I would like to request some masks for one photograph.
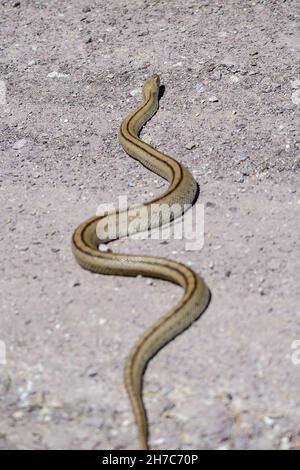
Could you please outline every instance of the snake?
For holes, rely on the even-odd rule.
[[[183,294],[175,306],[160,318],[142,334],[130,352],[126,360],[124,370],[124,380],[137,428],[139,449],[149,449],[149,429],[146,410],[143,399],[143,379],[148,363],[164,346],[189,327],[206,309],[210,301],[211,293],[204,280],[189,267],[171,259],[146,255],[122,254],[111,251],[107,246],[112,241],[140,232],[159,227],[183,215],[187,207],[193,204],[198,196],[198,185],[189,170],[177,161],[140,139],[139,134],[145,124],[156,112],[159,106],[160,78],[157,73],[147,79],[143,86],[143,102],[122,121],[119,132],[119,141],[126,153],[154,173],[168,181],[168,188],[158,197],[139,205],[105,211],[92,217],[80,224],[73,234],[72,241],[72,250],[76,260],[83,269],[99,274],[125,276],[142,276],[169,281],[183,288]],[[157,207],[161,210],[152,210]]]

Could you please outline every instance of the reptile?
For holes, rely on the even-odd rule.
[[[169,259],[151,256],[114,253],[107,249],[107,244],[117,239],[161,226],[183,215],[187,207],[194,203],[198,196],[198,185],[188,169],[172,158],[140,139],[139,134],[142,127],[157,112],[159,101],[160,77],[156,73],[147,79],[143,86],[143,102],[123,120],[120,127],[119,136],[120,143],[127,154],[158,175],[168,181],[168,188],[159,196],[137,206],[109,211],[96,215],[85,221],[75,230],[72,239],[72,251],[80,266],[92,272],[108,275],[135,276],[139,275],[166,280],[183,287],[183,294],[176,306],[159,319],[140,337],[128,356],[125,364],[124,373],[125,386],[130,400],[138,431],[139,447],[143,449],[149,449],[149,433],[147,416],[143,400],[143,378],[148,362],[163,347],[191,325],[206,309],[210,300],[210,292],[203,279],[187,266]],[[157,207],[161,210],[152,210]]]

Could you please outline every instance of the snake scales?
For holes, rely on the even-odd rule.
[[[153,75],[143,85],[143,102],[122,121],[119,137],[121,145],[128,154],[149,169],[169,182],[169,187],[162,195],[140,206],[144,212],[138,223],[125,224],[123,220],[134,221],[137,216],[137,207],[114,211],[85,220],[75,231],[72,240],[72,250],[77,261],[83,268],[96,273],[127,276],[135,276],[139,275],[167,280],[183,287],[183,295],[176,306],[151,326],[140,338],[128,356],[125,367],[125,384],[130,399],[138,430],[140,448],[148,449],[148,429],[147,418],[142,396],[142,379],[148,362],[160,349],[184,330],[203,313],[209,303],[210,293],[202,278],[187,266],[165,258],[114,253],[98,249],[99,245],[131,234],[161,226],[169,221],[170,213],[163,208],[174,206],[172,217],[174,219],[182,215],[187,204],[192,204],[197,196],[197,184],[189,171],[179,163],[141,140],[138,135],[142,127],[157,112],[160,80],[158,75]],[[150,212],[154,204],[159,204],[162,209],[160,213]],[[116,228],[114,235],[109,235],[108,226]]]

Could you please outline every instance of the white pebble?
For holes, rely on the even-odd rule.
[[[298,90],[292,93],[291,98],[293,103],[297,105],[300,104],[300,89],[298,89]]]
[[[132,96],[136,96],[140,94],[140,89],[135,89],[131,91],[130,94]]]
[[[233,83],[237,83],[239,81],[239,77],[235,75],[234,75],[230,77],[230,81]]]
[[[201,83],[197,83],[195,89],[196,87],[196,91],[199,93],[203,93],[205,90],[205,86]]]
[[[108,245],[104,244],[99,244],[98,246],[98,250],[104,252],[111,252],[110,247],[109,249]]]
[[[69,74],[66,74],[55,71],[51,72],[47,75],[50,78],[65,78],[69,76]]]
[[[197,144],[193,142],[191,142],[187,144],[186,147],[187,150],[191,150],[195,148],[196,146],[197,148]]]
[[[13,144],[13,149],[18,150],[22,148],[26,145],[26,139],[23,139],[19,140]]]
[[[268,416],[265,416],[263,419],[264,423],[268,426],[272,426],[274,423],[274,419]]]

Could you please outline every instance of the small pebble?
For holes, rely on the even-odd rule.
[[[111,252],[111,250],[107,244],[99,244],[98,246],[98,250],[104,252]]]
[[[123,421],[122,424],[123,427],[128,427],[132,424],[130,420],[127,419]]]
[[[13,149],[18,150],[22,148],[26,145],[27,142],[26,139],[21,139],[17,141],[13,144]]]
[[[22,411],[18,411],[14,412],[12,416],[14,420],[19,420],[23,418],[24,414]]]
[[[165,439],[163,438],[158,438],[153,440],[153,444],[156,446],[160,446],[164,444],[165,443]]]
[[[203,93],[205,90],[205,86],[201,83],[197,83],[195,89],[196,87],[196,91],[199,93]]]
[[[264,423],[268,426],[271,427],[274,423],[274,419],[268,416],[265,416],[263,419]]]
[[[300,89],[296,90],[296,91],[292,93],[291,98],[293,103],[297,105],[300,104]]]
[[[65,78],[69,76],[69,74],[62,73],[55,71],[51,72],[47,75],[50,78]]]
[[[140,94],[140,89],[132,89],[134,90],[130,91],[130,95],[132,96],[136,96]]]
[[[239,77],[235,75],[231,76],[229,79],[232,83],[236,83],[239,82]]]
[[[49,405],[50,407],[58,409],[63,407],[63,404],[57,400],[53,400],[49,402]]]
[[[197,144],[193,142],[191,142],[186,145],[186,149],[191,150],[192,150],[192,149],[197,147]]]
[[[283,450],[288,450],[292,448],[292,444],[290,438],[290,436],[283,436],[281,440],[280,449]]]
[[[169,411],[175,407],[175,403],[172,401],[168,399],[166,399],[162,404],[160,413],[161,415]]]
[[[208,101],[212,103],[217,102],[220,100],[215,96],[210,96],[208,99]]]
[[[95,367],[92,366],[88,368],[86,372],[87,376],[92,378],[97,376],[98,375],[98,371],[96,367]]]

